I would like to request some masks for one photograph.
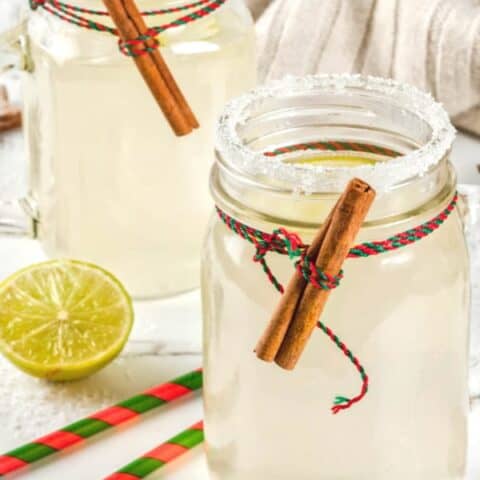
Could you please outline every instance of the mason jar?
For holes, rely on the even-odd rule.
[[[448,157],[455,135],[445,110],[430,97],[414,88],[388,80],[353,75],[290,78],[256,90],[231,102],[221,117],[217,133],[217,158],[211,174],[211,191],[217,206],[210,223],[203,256],[202,290],[204,318],[205,415],[210,477],[216,480],[463,480],[466,461],[468,401],[467,375],[468,371],[469,281],[467,250],[456,198],[456,176]],[[295,370],[289,372],[259,360],[253,352],[281,297],[271,281],[286,284],[295,272],[292,248],[275,248],[279,230],[300,245],[308,245],[347,184],[355,176],[375,187],[377,197],[356,240],[363,255],[346,259],[342,284],[332,292],[320,320],[325,328],[315,331]],[[349,409],[337,408],[344,402],[351,402]],[[334,396],[338,407],[330,411]]]
[[[214,124],[226,100],[253,86],[255,79],[254,34],[252,18],[241,0],[187,2],[183,0],[141,0],[137,2],[142,11],[162,10],[163,14],[144,17],[150,26],[166,25],[214,4],[211,13],[160,34],[161,51],[199,121],[200,128],[186,137],[175,136],[131,58],[120,53],[117,37],[105,32],[80,27],[50,13],[59,2],[32,0],[33,8],[25,25],[22,43],[26,69],[24,95],[25,128],[30,175],[31,194],[28,201],[38,236],[47,254],[53,257],[72,257],[97,263],[115,273],[135,297],[155,297],[172,295],[198,286],[202,236],[211,210],[211,202],[208,192],[208,175],[214,143]],[[101,0],[75,0],[75,7],[87,9],[90,13],[76,11],[75,15],[112,26],[109,16],[91,14],[105,9]]]

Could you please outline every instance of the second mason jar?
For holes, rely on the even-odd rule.
[[[467,452],[469,279],[467,254],[456,192],[456,178],[448,157],[454,136],[447,114],[431,97],[413,88],[386,80],[353,76],[320,76],[304,78],[290,78],[237,99],[227,109],[218,126],[217,161],[212,171],[211,186],[217,209],[212,218],[204,252],[202,291],[204,308],[205,370],[205,421],[211,479],[219,480],[463,480]],[[377,189],[377,197],[344,267],[344,280],[330,296],[319,325],[293,373],[259,360],[253,351],[281,297],[278,291],[295,273],[295,264],[334,204],[350,178],[361,178]]]
[[[186,137],[176,138],[131,59],[121,54],[115,36],[67,22],[52,13],[59,5],[53,1],[35,1],[26,29],[26,64],[29,68],[25,88],[25,126],[31,170],[31,197],[38,235],[48,255],[73,257],[98,263],[116,274],[134,296],[146,298],[170,295],[196,287],[199,282],[199,259],[202,236],[211,206],[207,187],[216,119],[226,100],[252,86],[255,80],[254,39],[252,19],[240,0],[186,2],[175,0],[140,0],[137,5],[144,11],[161,11],[158,15],[146,17],[151,26],[181,24],[160,34],[162,53],[200,122],[200,129]],[[107,16],[94,14],[105,8],[100,0],[77,0],[74,14],[112,26]],[[195,20],[188,22],[177,21],[189,14]],[[60,11],[60,16],[71,16],[72,10]],[[208,14],[194,15],[204,9]]]

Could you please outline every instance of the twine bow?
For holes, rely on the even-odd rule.
[[[290,232],[284,228],[278,228],[270,234],[263,233],[260,239],[255,236],[251,237],[256,248],[256,252],[253,258],[254,262],[259,263],[266,274],[270,281],[280,293],[284,294],[284,288],[272,272],[266,261],[266,255],[270,252],[274,252],[286,255],[292,260],[299,259],[295,261],[295,267],[299,274],[304,277],[306,281],[310,283],[317,288],[324,290],[332,290],[338,287],[343,277],[343,270],[337,276],[332,276],[322,271],[307,254],[308,245],[304,244],[302,240],[298,234]],[[244,234],[248,235],[247,229]]]

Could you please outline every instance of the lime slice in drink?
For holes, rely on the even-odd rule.
[[[361,165],[373,165],[378,163],[378,159],[373,158],[369,158],[368,154],[358,155],[343,155],[339,154],[335,155],[330,155],[320,155],[301,158],[297,158],[287,161],[288,163],[320,165],[327,167],[353,167]]]
[[[56,381],[72,380],[88,376],[106,365],[118,355],[126,343],[133,324],[133,310],[130,297],[120,282],[111,274],[95,265],[73,260],[54,260],[30,266],[16,273],[0,284],[0,351],[18,367],[31,375]]]

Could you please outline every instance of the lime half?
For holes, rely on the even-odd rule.
[[[55,260],[33,265],[14,274],[0,284],[0,348],[3,354],[17,366],[31,375],[56,381],[72,380],[87,376],[100,369],[118,355],[125,345],[133,324],[133,311],[131,299],[121,283],[111,274],[95,265],[73,260]]]

